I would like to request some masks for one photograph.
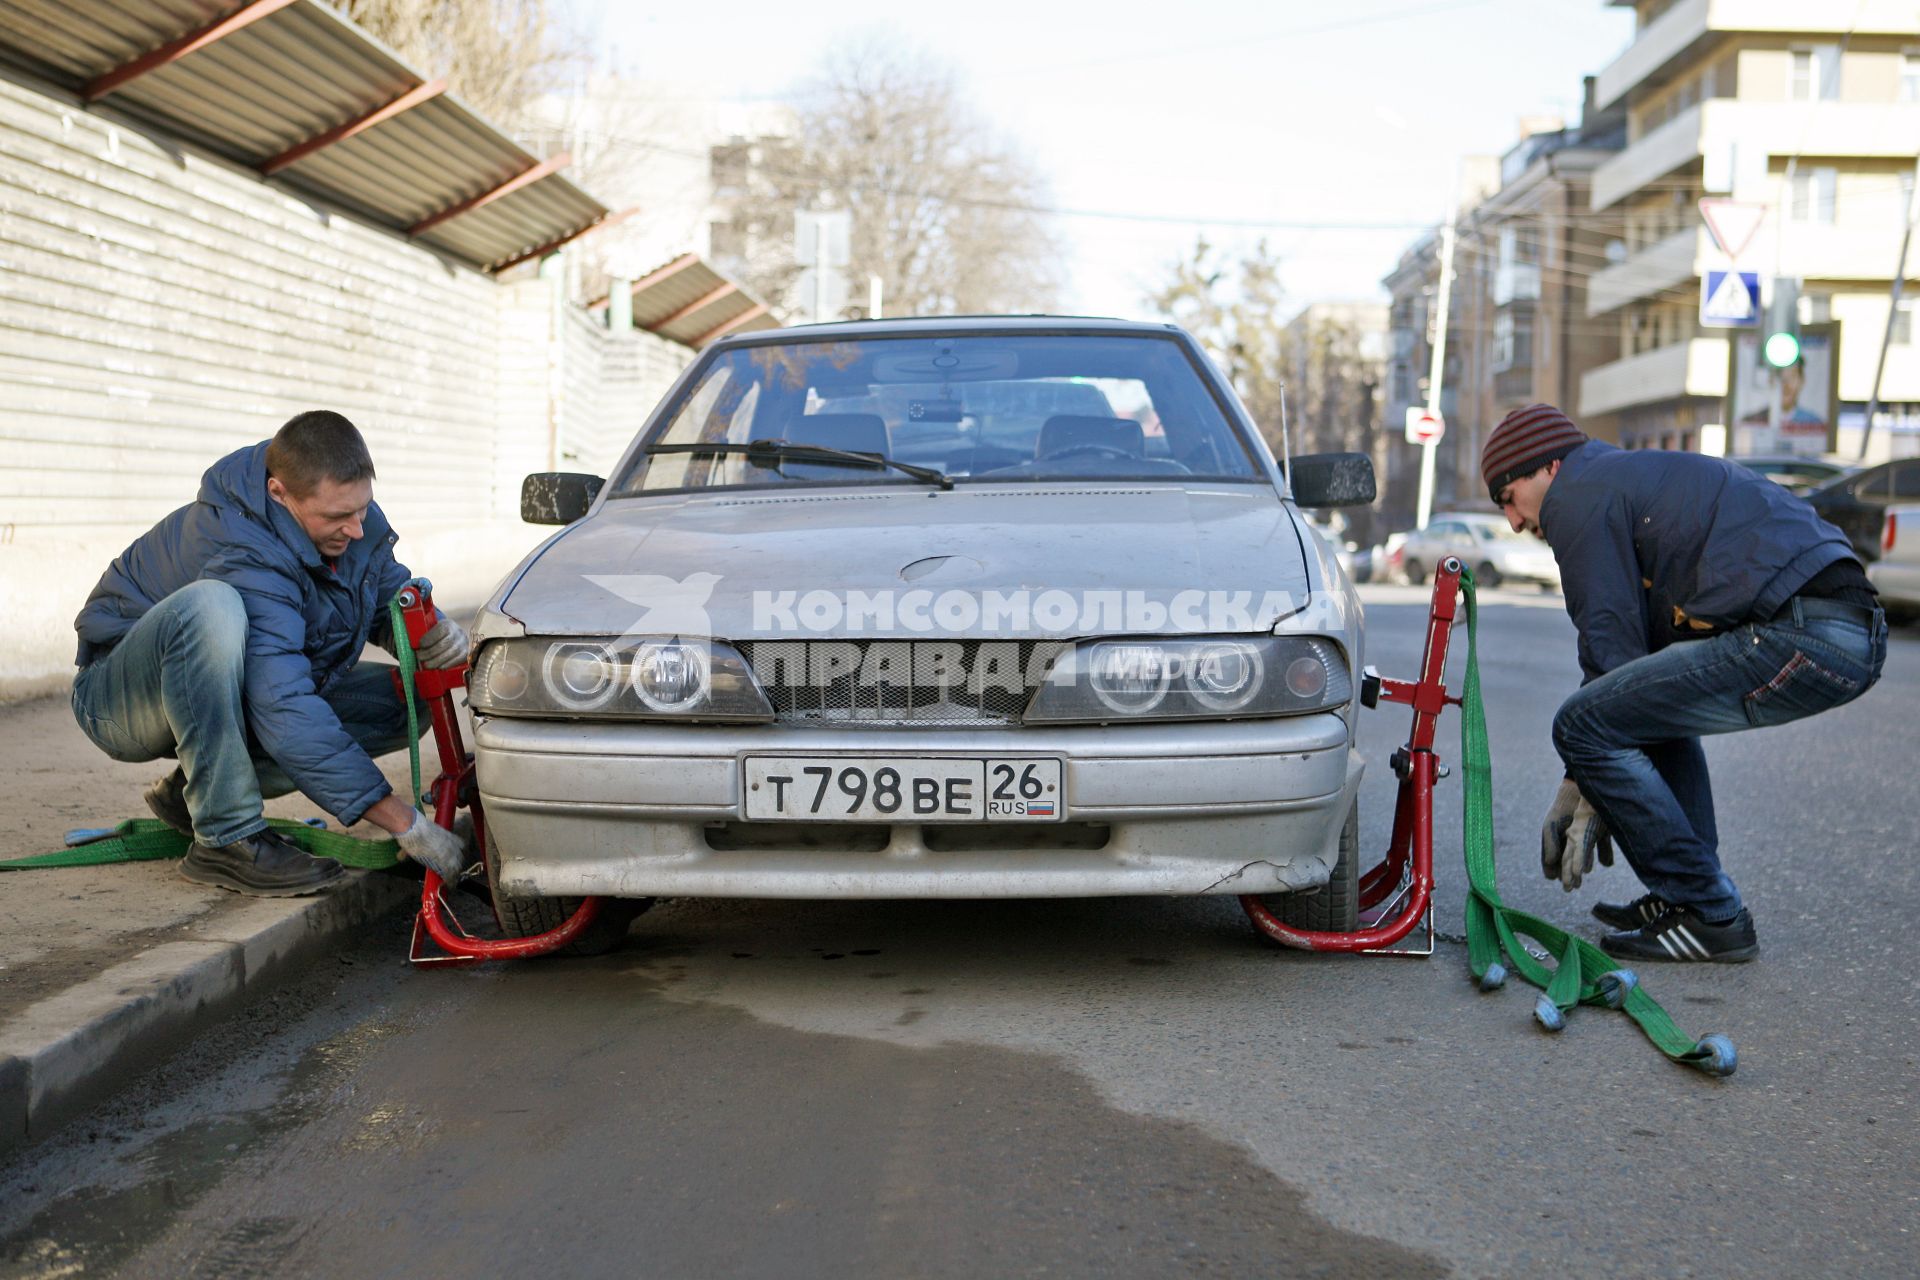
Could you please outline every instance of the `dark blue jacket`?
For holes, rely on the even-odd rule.
[[[1566,607],[1579,632],[1579,659],[1588,680],[1678,641],[1770,617],[1812,577],[1835,561],[1856,558],[1847,538],[1787,490],[1741,465],[1701,454],[1648,450],[1627,451],[1593,440],[1568,455],[1544,496],[1539,521],[1561,569]]]
[[[267,493],[266,442],[228,454],[205,472],[197,501],[172,512],[115,558],[74,622],[80,639],[77,661],[83,667],[113,646],[149,608],[176,590],[199,579],[222,580],[238,590],[250,620],[243,682],[249,727],[259,749],[272,757],[305,794],[348,825],[392,789],[322,696],[370,640],[386,646],[392,638],[384,606],[411,574],[393,558],[397,538],[377,504],[368,507],[362,534],[330,568],[292,514]]]

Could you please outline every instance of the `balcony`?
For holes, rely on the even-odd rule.
[[[1654,182],[1707,158],[1708,191],[1722,194],[1737,186],[1740,198],[1759,199],[1771,194],[1754,189],[1766,183],[1767,157],[1795,152],[1809,156],[1911,160],[1920,150],[1920,103],[1856,102],[1753,102],[1717,98],[1686,110],[1595,169],[1592,179],[1590,209],[1598,213]]]
[[[1657,86],[1694,62],[1708,38],[1722,33],[1743,32],[1842,36],[1851,28],[1855,35],[1912,35],[1914,7],[1909,0],[1859,0],[1846,4],[1813,5],[1805,0],[1680,0],[1640,32],[1625,51],[1597,75],[1595,89],[1597,107],[1604,110],[1641,85]]]
[[[1580,412],[1588,416],[1613,413],[1632,406],[1691,396],[1718,398],[1727,394],[1729,345],[1726,338],[1694,338],[1611,362],[1589,371],[1581,378]]]
[[[1540,269],[1538,264],[1513,262],[1500,265],[1496,270],[1493,285],[1493,301],[1496,306],[1504,306],[1516,302],[1537,300],[1540,295]]]
[[[1589,317],[1598,316],[1634,301],[1680,287],[1697,278],[1701,259],[1712,247],[1703,228],[1695,228],[1678,232],[1593,275],[1588,282],[1586,313]]]

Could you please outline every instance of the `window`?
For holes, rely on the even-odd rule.
[[[1892,476],[1892,496],[1895,500],[1920,498],[1920,464],[1900,464],[1894,470]]]
[[[1908,51],[1903,54],[1898,92],[1898,100],[1904,102],[1920,102],[1920,52]]]
[[[1834,100],[1839,97],[1839,50],[1837,44],[1824,44],[1792,51],[1789,91],[1789,99],[1797,101]]]
[[[1510,368],[1514,364],[1515,342],[1515,328],[1512,313],[1502,312],[1496,316],[1494,324],[1494,336],[1493,367],[1497,370]]]
[[[1797,302],[1798,321],[1803,325],[1829,323],[1832,319],[1832,294],[1828,292],[1815,292],[1802,293]]]
[[[1790,192],[1790,216],[1793,221],[1826,224],[1833,224],[1837,170],[1831,166],[1799,167],[1793,174]]]
[[[1907,346],[1913,345],[1915,300],[1910,298],[1903,298],[1895,308],[1890,336],[1890,345]]]

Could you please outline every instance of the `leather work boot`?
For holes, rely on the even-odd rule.
[[[152,784],[144,793],[145,802],[157,818],[172,829],[192,839],[193,833],[191,814],[184,797],[186,781],[183,769],[176,767],[173,772]]]
[[[337,861],[312,856],[269,828],[224,846],[208,847],[196,841],[179,865],[180,874],[188,880],[252,896],[271,897],[303,896],[331,889],[344,881],[344,869]]]

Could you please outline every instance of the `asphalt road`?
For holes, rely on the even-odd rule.
[[[1802,724],[1711,742],[1724,851],[1758,918],[1764,956],[1747,967],[1645,967],[1647,986],[1688,1029],[1734,1036],[1740,1072],[1720,1082],[1666,1062],[1618,1014],[1581,1009],[1557,1038],[1536,1028],[1524,984],[1483,996],[1466,980],[1463,947],[1443,942],[1431,960],[1315,957],[1257,946],[1232,900],[971,903],[673,902],[641,918],[624,949],[606,958],[457,971],[409,972],[396,925],[205,1040],[92,1121],[0,1172],[0,1271],[21,1275],[1139,1276],[1912,1275],[1920,1194],[1919,1053],[1910,917],[1920,903],[1913,763],[1920,753],[1920,632],[1896,633],[1883,684],[1855,705]],[[1589,902],[1639,891],[1622,866],[1571,897],[1537,877],[1537,825],[1557,774],[1545,727],[1576,678],[1570,629],[1554,598],[1494,592],[1482,635],[1506,895],[1515,904],[1584,930]],[[1416,592],[1384,588],[1368,609],[1372,663],[1411,677],[1424,613]],[[1384,849],[1393,781],[1382,763],[1405,729],[1399,708],[1369,713],[1365,845]],[[1457,781],[1439,801],[1440,923],[1457,929],[1462,905]]]

